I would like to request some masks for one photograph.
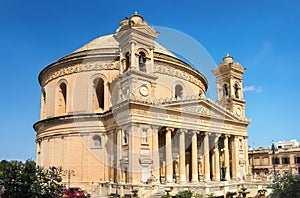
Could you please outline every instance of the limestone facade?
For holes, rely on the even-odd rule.
[[[37,164],[45,167],[54,166],[61,166],[66,170],[74,170],[75,174],[71,178],[71,184],[85,187],[93,185],[99,182],[120,182],[132,184],[153,182],[157,184],[171,184],[175,183],[186,184],[223,180],[232,181],[239,181],[245,179],[249,172],[248,155],[247,130],[250,120],[245,117],[245,104],[242,87],[244,68],[229,55],[225,56],[222,63],[213,71],[215,75],[218,89],[218,100],[215,102],[206,97],[208,82],[203,74],[177,57],[155,41],[159,34],[146,23],[140,15],[134,14],[128,19],[121,21],[117,33],[97,38],[73,53],[62,58],[43,69],[38,77],[41,87],[41,119],[34,126],[36,133],[36,158]],[[68,180],[65,175],[64,181]]]

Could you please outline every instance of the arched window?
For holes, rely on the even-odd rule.
[[[124,71],[128,70],[130,66],[130,55],[128,51],[125,56],[125,67]]]
[[[144,52],[140,52],[139,55],[139,70],[145,72],[146,72],[146,56]]]
[[[239,98],[239,88],[237,84],[235,84],[234,87],[234,93],[236,98]]]
[[[94,148],[98,148],[102,147],[102,140],[100,136],[99,135],[95,135],[94,137],[93,135],[93,146]]]
[[[228,88],[227,84],[224,84],[223,87],[223,96],[228,96],[229,92],[228,94]]]
[[[104,83],[103,79],[99,78],[97,78],[93,81],[94,87],[93,101],[94,103],[94,109],[97,110],[101,108],[103,109],[104,107]]]
[[[128,132],[127,131],[123,131],[123,144],[128,144]]]
[[[42,101],[41,107],[41,111],[42,109],[41,114],[42,118],[45,118],[46,116],[46,104],[47,106],[46,101],[46,92],[43,88],[42,93],[42,99],[41,103]]]
[[[181,85],[176,85],[175,88],[175,98],[181,98],[183,95],[183,89]]]
[[[59,115],[64,115],[66,113],[66,109],[67,95],[67,87],[65,83],[64,82],[60,84],[59,89],[59,94],[58,92],[59,98],[58,96],[59,104]]]

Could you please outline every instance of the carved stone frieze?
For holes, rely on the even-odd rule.
[[[202,82],[198,78],[193,75],[189,73],[175,68],[167,64],[161,63],[159,63],[154,65],[154,73],[156,73],[168,75],[174,77],[174,76],[188,81],[200,87],[201,87],[202,90],[206,90],[205,87]]]
[[[203,106],[199,106],[199,105],[197,106],[193,106],[183,107],[182,110],[189,112],[194,112],[204,116],[207,116],[217,118],[221,118],[221,115],[218,114],[207,108]]]
[[[73,64],[75,63],[63,64],[61,66],[57,66],[41,73],[40,76],[41,85],[43,86],[49,82],[55,79],[63,76],[72,74],[77,73],[90,71],[109,70],[115,69],[119,69],[119,61],[106,60],[103,60],[99,61],[89,61]]]

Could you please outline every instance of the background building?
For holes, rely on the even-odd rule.
[[[101,184],[99,194],[110,194],[113,187],[109,184],[128,185],[175,185],[194,186],[206,188],[205,183],[216,182],[224,186],[220,180],[233,181],[236,186],[248,176],[248,158],[247,127],[250,122],[245,116],[245,101],[243,97],[243,74],[246,70],[228,54],[213,72],[216,77],[218,100],[215,102],[205,97],[208,85],[204,75],[177,57],[155,41],[159,34],[142,19],[137,13],[128,18],[122,20],[116,33],[95,39],[81,48],[51,64],[40,72],[39,81],[42,89],[41,98],[41,120],[35,124],[37,151],[37,164],[43,166],[61,166],[66,170],[74,170],[70,184],[90,189]]]
[[[274,169],[277,176],[283,175],[284,173],[300,174],[300,168],[299,170],[300,162],[300,150],[299,143],[295,139],[290,141],[282,141],[274,143],[275,153],[274,155],[273,152],[272,147],[266,148],[261,147],[257,149],[249,148],[249,161],[251,172],[254,178],[265,180],[274,180]]]

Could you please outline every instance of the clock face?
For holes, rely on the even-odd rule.
[[[140,94],[143,96],[147,96],[148,94],[148,88],[145,86],[141,86],[140,89]]]

